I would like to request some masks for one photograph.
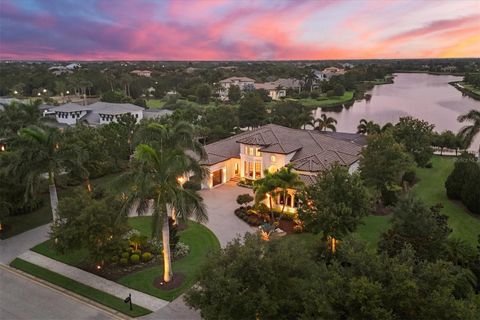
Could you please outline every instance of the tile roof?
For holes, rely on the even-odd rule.
[[[211,165],[234,157],[238,158],[240,153],[240,143],[252,145],[258,145],[262,147],[259,151],[264,152],[286,154],[290,154],[294,153],[291,162],[294,168],[299,171],[316,172],[330,168],[333,164],[337,163],[348,166],[357,161],[362,147],[365,144],[358,134],[348,134],[338,133],[334,135],[311,130],[293,129],[273,124],[269,124],[234,136],[208,145],[205,148],[208,155],[208,160],[204,163]]]
[[[226,83],[235,81],[248,82],[253,82],[256,80],[246,77],[229,77],[231,78],[224,79],[219,82],[222,83]]]
[[[103,114],[115,115],[120,114],[124,114],[124,113],[140,111],[144,110],[146,108],[141,107],[128,103],[115,103],[101,102],[97,102],[90,105],[88,106],[93,110],[98,113]]]

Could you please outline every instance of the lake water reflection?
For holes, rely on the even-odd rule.
[[[337,131],[346,132],[355,132],[361,118],[383,124],[389,122],[396,123],[400,117],[409,115],[433,123],[436,131],[451,130],[456,133],[463,125],[457,121],[457,116],[472,109],[480,109],[480,102],[464,95],[447,82],[462,80],[462,77],[445,75],[432,75],[420,73],[400,73],[395,75],[394,83],[375,86],[370,92],[372,98],[368,101],[364,100],[355,102],[349,109],[344,108],[339,112],[323,112],[338,120]],[[477,137],[471,148],[477,150],[480,143],[480,137]],[[319,108],[315,112],[316,118],[323,114]]]

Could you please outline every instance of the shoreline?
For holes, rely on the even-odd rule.
[[[478,94],[465,87],[460,84],[463,81],[451,81],[453,82],[449,82],[448,84],[454,87],[458,90],[462,92],[464,94],[470,97],[475,100],[480,101],[480,94]]]
[[[395,73],[423,73],[433,75],[443,75],[460,76],[464,76],[465,74],[466,73],[456,72],[437,72],[431,71],[417,70],[419,71],[411,70],[400,70],[392,72]]]

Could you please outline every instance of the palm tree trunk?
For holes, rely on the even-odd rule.
[[[51,207],[53,220],[54,224],[58,219],[59,217],[57,212],[58,204],[58,199],[56,187],[54,179],[54,175],[53,172],[49,171],[48,176],[49,174],[49,190]]]
[[[163,249],[164,271],[164,282],[168,282],[170,281],[172,276],[171,259],[170,242],[168,216],[167,212],[165,207],[165,211],[163,214],[162,235]]]

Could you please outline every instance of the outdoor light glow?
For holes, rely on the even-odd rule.
[[[178,177],[177,180],[179,184],[183,185],[185,183],[186,179],[182,176],[180,177]]]
[[[66,93],[67,94],[71,93],[67,90]]]
[[[15,89],[14,94],[18,94],[18,93]]]
[[[5,145],[2,144],[0,147],[0,151],[5,151],[6,150]]]
[[[45,89],[43,89],[43,92],[46,93],[48,91]]]
[[[102,268],[100,267],[102,266],[98,265],[96,266],[97,270],[100,270]]]
[[[40,94],[42,93],[37,93],[38,96],[42,95]]]

